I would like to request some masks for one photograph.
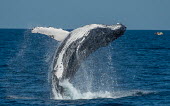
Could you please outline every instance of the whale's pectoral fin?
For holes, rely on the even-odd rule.
[[[44,34],[58,41],[62,41],[68,36],[70,32],[67,31],[62,29],[59,29],[51,27],[37,27],[33,28],[31,32],[33,33],[37,33]]]

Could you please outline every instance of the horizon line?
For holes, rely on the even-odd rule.
[[[170,30],[170,29],[126,29],[129,30]],[[1,29],[26,29],[24,30],[28,29],[26,30],[30,29],[34,29],[32,28],[0,28]],[[75,28],[65,28],[62,30],[73,30],[77,28]]]

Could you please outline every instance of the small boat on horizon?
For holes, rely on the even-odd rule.
[[[155,32],[157,33],[153,33],[156,35],[164,35],[163,32]]]

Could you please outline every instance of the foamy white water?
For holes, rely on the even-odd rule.
[[[57,94],[59,93],[54,93],[55,97],[54,95],[55,98],[52,99],[87,99],[102,98],[112,98],[112,97],[111,93],[106,91],[104,92],[100,91],[102,92],[90,92],[90,91],[88,92],[82,93],[71,84],[68,80],[65,80],[59,84],[64,88],[65,92],[64,91],[64,96],[61,96]]]
[[[59,95],[58,93],[54,93],[55,95],[56,96],[52,99],[62,99],[66,100],[70,99],[68,100],[72,99],[70,100],[81,99],[89,99],[104,98],[110,98],[114,99],[119,98],[131,96],[139,96],[146,95],[151,93],[155,93],[151,91],[131,90],[133,91],[117,91],[113,92],[113,91],[111,92],[107,91],[91,92],[92,91],[85,92],[83,93],[72,85],[68,80],[64,80],[64,81],[59,84],[64,88],[65,92],[64,91],[64,96]]]

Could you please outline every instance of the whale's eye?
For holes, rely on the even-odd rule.
[[[52,35],[48,35],[52,38],[54,38],[54,36]]]

